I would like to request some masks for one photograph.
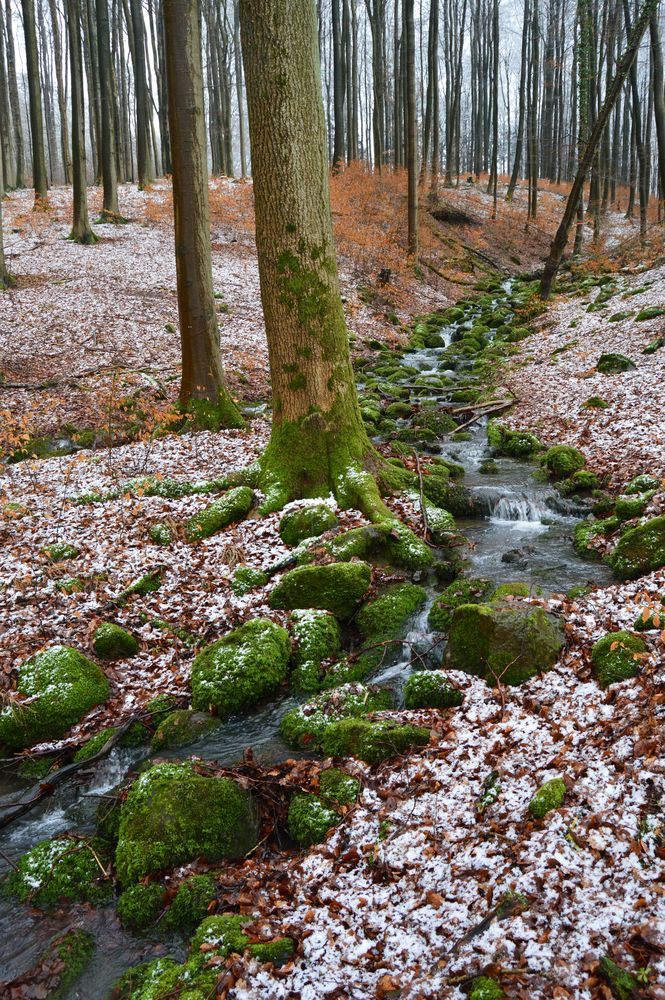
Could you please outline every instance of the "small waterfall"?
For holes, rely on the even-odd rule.
[[[524,494],[517,496],[503,496],[492,505],[490,513],[491,518],[496,521],[525,522],[533,524],[540,523],[543,516],[547,516],[547,509]]]

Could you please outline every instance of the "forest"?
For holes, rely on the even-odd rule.
[[[653,0],[0,0],[0,997],[22,1000],[665,1000],[665,7]]]

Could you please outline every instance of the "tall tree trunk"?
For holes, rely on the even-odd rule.
[[[316,12],[313,0],[240,0],[241,27],[253,157],[257,249],[273,391],[273,422],[271,440],[261,462],[261,484],[267,495],[265,509],[278,509],[293,498],[324,496],[332,491],[344,506],[356,506],[375,518],[388,516],[366,464],[376,457],[368,439],[359,410],[339,286],[331,222],[325,128],[316,27]]]
[[[150,172],[148,142],[149,116],[149,98],[147,84],[143,14],[141,0],[130,0],[131,23],[134,43],[132,47],[134,74],[136,113],[137,178],[139,188],[143,189],[150,180]]]
[[[2,199],[0,197],[0,291],[8,288],[13,282],[7,270],[4,252],[3,231],[3,222]],[[4,176],[2,170],[2,161],[0,157],[0,191],[4,191]]]
[[[640,208],[640,240],[643,244],[646,239],[647,225],[648,183],[646,150],[637,72],[637,58],[631,64],[629,74],[633,108],[633,120],[635,128],[635,139],[638,167],[639,202]],[[629,0],[623,0],[624,19],[627,36],[631,31],[631,16]]]
[[[103,198],[102,219],[107,222],[120,222],[118,199],[114,112],[112,80],[111,49],[108,0],[96,0],[97,35],[100,95],[101,158],[103,189]]]
[[[22,5],[29,95],[30,119],[32,142],[33,185],[35,192],[35,207],[44,207],[48,196],[48,186],[45,157],[42,106],[39,61],[35,21],[34,0],[21,0]]]
[[[238,5],[238,0],[234,0],[234,52],[237,102],[238,106],[239,134],[241,177],[246,179],[247,171],[246,134],[243,78],[242,57],[240,37],[240,27]]]
[[[407,94],[406,105],[407,155],[408,189],[408,252],[414,257],[418,251],[418,163],[416,85],[415,51],[414,0],[404,0],[404,13],[405,27]]]
[[[332,25],[333,61],[333,92],[334,128],[333,168],[337,168],[345,160],[345,132],[344,109],[346,84],[343,66],[342,39],[340,9],[340,0],[332,0],[331,7]]]
[[[86,189],[87,185],[84,123],[85,119],[83,89],[83,79],[80,0],[67,0],[66,8],[69,43],[72,127],[73,218],[73,222],[70,239],[78,243],[89,245],[96,243],[97,239],[90,226],[88,214]]]
[[[657,9],[658,0],[645,0],[628,40],[627,47],[618,65],[612,84],[608,90],[580,162],[566,205],[563,217],[551,246],[550,253],[545,263],[540,289],[540,293],[543,298],[549,297],[554,279],[558,271],[568,239],[570,228],[583,188],[584,180],[591,164],[603,131],[626,78],[635,59],[640,43],[650,19],[652,11]]]
[[[67,113],[67,102],[63,71],[63,56],[61,40],[59,18],[56,0],[49,0],[52,29],[57,91],[57,97],[59,116],[61,154],[65,184],[70,184],[72,179],[72,169],[70,153]]]
[[[10,103],[14,130],[14,146],[16,159],[15,176],[15,187],[20,188],[25,187],[24,140],[16,70],[16,62],[12,20],[11,0],[6,0],[6,19],[5,28],[7,36],[7,68]]]
[[[5,52],[4,13],[0,6],[0,141],[2,157],[3,184],[0,190],[0,197],[4,195],[5,185],[9,188],[14,186],[15,162],[13,158],[12,141],[13,127],[10,104]]]
[[[54,108],[53,103],[53,87],[51,75],[51,64],[49,47],[46,29],[47,18],[46,17],[44,0],[38,0],[37,17],[37,23],[39,27],[39,36],[41,87],[43,98],[44,119],[46,132],[46,147],[48,163],[47,178],[52,184],[57,178],[58,162]]]
[[[657,10],[653,10],[650,19],[650,39],[653,74],[654,113],[656,126],[658,158],[659,199],[662,203],[665,198],[665,107],[663,59],[659,30]]]
[[[173,166],[173,194],[178,301],[182,354],[181,406],[206,423],[230,427],[242,426],[242,419],[224,384],[212,278],[207,159],[205,137],[202,59],[198,1],[194,0],[164,0],[163,10],[168,94],[169,125]]]
[[[493,201],[492,220],[497,218],[498,174],[498,153],[499,133],[498,110],[499,75],[500,70],[499,61],[499,0],[493,0],[493,61],[492,124],[492,157],[490,177],[488,191],[493,194]]]

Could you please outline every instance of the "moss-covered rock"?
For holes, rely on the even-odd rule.
[[[293,685],[299,690],[307,692],[316,692],[326,685],[326,676],[325,661],[336,659],[341,652],[341,632],[336,619],[330,612],[313,609],[302,609],[293,612],[290,619],[290,626],[295,642],[293,656],[294,669],[291,676]]]
[[[257,823],[254,805],[248,793],[231,780],[204,776],[196,772],[190,764],[172,763],[154,766],[140,775],[133,784],[121,808],[118,843],[115,860],[119,880],[125,885],[135,883],[146,875],[202,856],[208,861],[242,857],[255,845],[257,838]]]
[[[348,805],[356,801],[360,788],[360,781],[345,771],[332,767],[321,771],[319,778],[319,787],[321,796],[340,805]]]
[[[615,504],[615,514],[621,521],[630,520],[642,515],[652,495],[641,495],[628,495],[618,497]]]
[[[540,440],[534,434],[524,431],[513,431],[494,421],[490,421],[487,430],[488,443],[494,454],[505,455],[511,457],[528,457],[540,451],[542,447]]]
[[[382,589],[374,599],[363,606],[356,616],[356,623],[362,639],[360,654],[356,662],[355,678],[361,679],[367,676],[389,658],[394,648],[393,642],[402,639],[407,622],[425,604],[427,596],[424,588],[407,582],[390,585]]]
[[[603,956],[599,963],[598,970],[600,975],[608,984],[615,1000],[633,1000],[638,997],[644,995],[640,983],[636,977],[621,967],[607,956]]]
[[[194,710],[182,709],[170,714],[161,722],[153,736],[151,744],[154,753],[164,749],[171,749],[183,747],[195,742],[203,736],[220,727],[220,720],[204,712]]]
[[[290,610],[312,608],[331,611],[338,618],[345,619],[351,616],[368,590],[371,582],[371,567],[364,562],[340,562],[327,565],[300,567],[287,573],[270,594],[269,601],[271,607]]]
[[[665,307],[654,305],[652,306],[647,306],[638,313],[635,319],[640,322],[656,318],[662,315],[665,315]]]
[[[131,596],[139,596],[144,597],[160,589],[162,582],[162,572],[161,568],[157,568],[146,573],[135,580],[119,594],[114,603],[120,605],[124,605]]]
[[[665,516],[659,516],[651,519],[627,531],[620,539],[608,560],[615,573],[623,579],[633,579],[665,566]]]
[[[243,519],[249,513],[254,499],[252,490],[244,485],[230,491],[218,500],[208,506],[188,520],[185,530],[188,541],[195,542],[208,538],[232,524]]]
[[[320,502],[311,504],[288,511],[282,516],[279,527],[279,532],[283,542],[287,545],[294,546],[298,544],[306,538],[317,537],[336,526],[337,519],[334,513],[327,504]]]
[[[558,483],[558,488],[561,493],[566,496],[577,494],[585,494],[600,487],[600,480],[596,474],[586,469],[580,469],[571,476],[563,480]]]
[[[138,642],[133,635],[115,623],[105,622],[96,629],[93,638],[93,648],[96,655],[101,659],[112,661],[130,658],[138,652],[139,646]]]
[[[476,977],[472,982],[468,1000],[502,1000],[505,995],[503,990],[499,983],[493,978],[485,976]]]
[[[404,699],[405,707],[409,709],[428,708],[443,708],[456,707],[462,704],[464,699],[463,693],[449,682],[443,673],[437,671],[419,670],[411,674],[407,681],[404,690]]]
[[[107,860],[106,848],[98,841],[60,837],[49,840],[43,840],[21,857],[6,881],[6,890],[21,901],[46,909],[56,906],[61,900],[74,901],[87,901],[97,905],[108,902],[112,895],[112,881],[103,874],[97,859]]]
[[[85,581],[79,577],[70,577],[58,580],[55,584],[56,589],[62,593],[68,595],[79,593],[83,593],[85,589]]]
[[[548,450],[543,457],[542,462],[550,476],[556,479],[566,479],[585,466],[586,460],[580,451],[573,447],[565,445],[555,445]]]
[[[534,818],[541,819],[549,812],[561,808],[565,799],[566,787],[562,778],[555,778],[546,782],[540,787],[531,800],[529,804],[529,811]]]
[[[394,567],[416,570],[429,567],[433,560],[431,551],[407,526],[399,522],[387,521],[349,530],[331,541],[326,547],[332,556],[341,562],[353,559],[369,560],[388,563]]]
[[[429,732],[426,728],[386,721],[373,722],[360,718],[345,718],[330,725],[325,731],[322,738],[322,749],[326,754],[337,757],[352,756],[371,764],[375,764],[394,756],[405,753],[412,748],[425,746],[429,741]]]
[[[616,631],[605,636],[595,643],[592,649],[592,667],[594,675],[603,688],[634,676],[638,673],[641,659],[646,649],[645,640],[640,636],[636,636],[624,631]]]
[[[627,357],[623,355],[614,353],[607,353],[600,356],[596,365],[596,370],[602,374],[618,374],[630,370],[635,369],[635,364]]]
[[[500,602],[508,597],[528,597],[531,593],[531,588],[529,584],[523,581],[518,581],[514,582],[509,582],[499,585],[491,594],[491,603]]]
[[[512,602],[487,605],[464,604],[454,611],[450,628],[447,655],[450,667],[484,678],[488,683],[520,684],[539,673],[551,669],[564,645],[563,630],[559,622],[539,607]]]
[[[324,840],[331,829],[338,824],[340,817],[324,800],[317,796],[312,794],[301,793],[294,796],[291,801],[288,814],[288,828],[291,836],[301,847],[307,847],[320,842]]]
[[[633,478],[624,489],[624,494],[629,495],[639,494],[658,489],[661,483],[657,477],[649,474],[642,474]]]
[[[588,399],[582,405],[584,409],[605,409],[609,408],[609,403],[601,397],[593,396]]]
[[[185,880],[179,887],[163,920],[165,928],[184,931],[196,926],[208,915],[210,902],[215,898],[217,890],[215,879],[210,875],[194,875]]]
[[[40,958],[40,967],[49,974],[49,987],[48,1000],[63,1000],[70,995],[71,988],[90,963],[95,949],[93,936],[84,930],[75,930],[66,933],[52,942]]]
[[[500,473],[501,469],[497,462],[493,459],[485,459],[480,463],[478,471],[484,475],[495,475]]]
[[[482,603],[492,591],[494,585],[489,580],[472,578],[468,579],[461,578],[455,581],[449,586],[435,599],[428,616],[428,624],[431,629],[445,634],[449,630],[454,609],[464,604],[477,603]]]
[[[54,646],[33,656],[19,667],[17,690],[20,695],[31,701],[27,704],[18,701],[6,706],[0,713],[0,743],[12,749],[22,748],[41,741],[60,737],[75,723],[84,717],[91,708],[106,701],[109,691],[108,679],[98,666],[73,648],[65,646]]]
[[[276,690],[287,677],[291,646],[287,630],[266,619],[254,619],[234,630],[218,641],[208,646],[197,655],[192,666],[191,678],[194,709],[205,711],[213,708],[222,719],[234,713],[250,709]]]
[[[150,539],[154,544],[167,547],[172,543],[173,535],[170,527],[161,521],[150,526],[148,534]]]
[[[423,476],[423,493],[428,500],[454,517],[471,517],[475,512],[475,502],[471,491],[452,479],[447,468],[440,465],[433,465]]]
[[[391,693],[384,689],[374,688],[357,683],[348,683],[322,693],[309,702],[297,706],[286,713],[280,722],[280,733],[289,746],[296,748],[319,746],[327,728],[340,719],[351,717],[359,717],[390,707],[392,700]]]
[[[117,902],[117,914],[123,926],[135,930],[144,930],[155,923],[164,907],[164,888],[155,883],[140,883],[128,887],[120,895]]]
[[[59,562],[76,558],[80,553],[79,548],[69,543],[63,542],[55,542],[45,546],[43,552],[54,562]]]
[[[241,566],[236,569],[230,583],[231,589],[233,593],[239,596],[243,596],[258,587],[264,586],[269,580],[269,575],[262,570],[246,566]]]

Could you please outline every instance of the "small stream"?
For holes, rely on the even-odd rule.
[[[584,562],[572,549],[572,528],[584,509],[567,503],[547,484],[534,477],[535,463],[507,458],[496,458],[497,471],[491,475],[480,473],[480,463],[490,457],[486,436],[486,420],[470,426],[468,440],[444,440],[437,446],[428,445],[427,451],[465,466],[464,484],[472,493],[479,516],[456,521],[469,542],[464,575],[502,582],[526,581],[538,593],[564,592],[575,585],[607,584],[612,574],[602,563]],[[165,941],[127,934],[116,919],[113,906],[95,910],[75,906],[47,915],[0,896],[0,980],[9,980],[25,971],[37,960],[53,937],[80,925],[93,932],[97,947],[92,963],[69,994],[69,999],[103,1000],[120,974],[134,963],[167,951],[181,960],[187,943],[175,938]],[[60,790],[46,803],[0,834],[1,867],[7,869],[7,858],[15,859],[40,840],[74,829],[82,833],[93,832],[99,799],[118,785],[146,756],[146,749],[130,750],[115,749],[107,759]],[[225,764],[236,763],[249,745],[259,760],[276,761],[294,754],[279,737],[278,726],[283,713],[298,700],[290,695],[243,718],[233,719],[196,744],[160,755],[183,759],[193,754]],[[436,595],[443,588],[430,585],[427,606],[414,618],[400,653],[399,647],[372,682],[391,686],[399,694],[411,670],[413,650],[421,651],[432,667],[442,662],[443,642],[433,648],[434,636],[428,631],[427,614]],[[463,320],[441,330],[441,347],[409,352],[402,361],[423,374],[446,374],[452,381],[449,393],[466,377],[463,365],[455,371],[445,370],[445,350],[473,320],[476,310],[472,305]],[[0,811],[20,798],[33,783],[18,777],[13,765],[0,772]],[[416,396],[418,402],[447,402],[448,390],[437,389],[436,396]],[[509,296],[512,283],[506,282],[503,290]]]

